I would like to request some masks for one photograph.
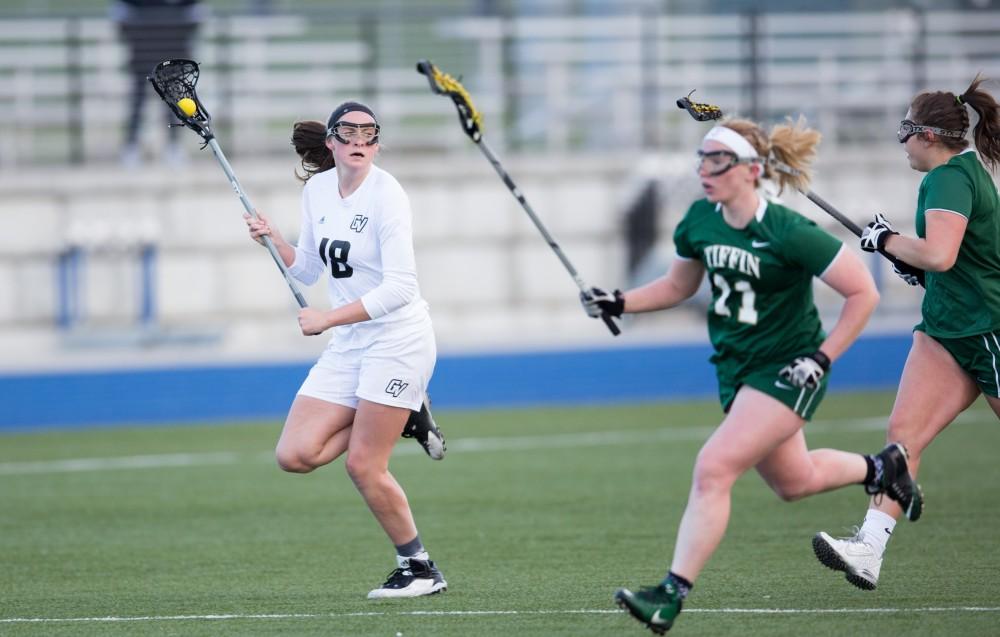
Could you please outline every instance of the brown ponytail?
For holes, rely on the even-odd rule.
[[[993,96],[979,87],[986,80],[978,73],[970,86],[960,95],[942,91],[920,93],[914,98],[910,106],[911,119],[917,124],[958,131],[969,131],[970,121],[967,105],[974,109],[979,117],[979,121],[975,127],[973,137],[977,149],[988,167],[994,172],[1000,164],[1000,108]],[[969,145],[969,140],[962,138],[938,135],[936,139],[945,147],[958,151],[965,150]]]
[[[980,85],[986,80],[978,73],[974,80],[961,96],[962,101],[972,107],[979,116],[979,121],[974,130],[974,139],[977,150],[990,170],[995,172],[1000,164],[1000,106],[991,94],[980,89]]]
[[[302,175],[296,171],[296,177],[304,183],[315,174],[334,168],[335,164],[332,152],[326,145],[326,126],[320,121],[307,120],[295,122],[290,142],[301,159],[301,165],[306,174]]]

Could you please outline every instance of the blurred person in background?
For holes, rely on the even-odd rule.
[[[198,0],[116,0],[111,8],[111,18],[118,26],[120,36],[130,52],[128,61],[129,85],[127,112],[121,161],[127,168],[141,165],[142,158],[140,133],[143,107],[150,88],[146,79],[157,64],[165,60],[192,57],[192,45],[199,23],[203,20],[204,12]],[[184,155],[178,142],[179,128],[171,127],[168,132],[168,142],[162,155],[166,163],[176,166],[184,162]],[[162,107],[166,124],[177,123],[167,107]]]
[[[919,518],[922,494],[908,473],[905,449],[893,443],[877,454],[865,455],[830,449],[808,450],[803,429],[824,396],[831,364],[851,345],[862,330],[879,299],[873,279],[860,258],[799,213],[767,199],[760,192],[761,180],[775,178],[766,159],[771,156],[802,171],[799,177],[776,174],[780,186],[804,187],[820,136],[801,122],[776,126],[769,135],[755,122],[733,118],[710,130],[703,139],[699,154],[698,174],[706,197],[692,204],[674,234],[677,257],[665,275],[647,285],[626,291],[607,292],[597,287],[580,296],[585,309],[591,317],[668,309],[695,295],[707,272],[713,293],[707,316],[721,403],[726,416],[701,449],[696,460],[688,502],[679,527],[670,570],[660,584],[634,592],[623,587],[614,594],[615,602],[657,634],[669,630],[700,572],[720,544],[728,524],[733,483],[753,467],[780,499],[790,501],[852,484],[863,484],[868,493],[887,493]],[[828,336],[824,333],[813,298],[813,278],[819,278],[845,298],[840,315]]]
[[[912,342],[888,425],[888,439],[903,442],[910,453],[909,471],[915,478],[925,447],[982,393],[993,411],[1000,415],[1000,226],[1000,199],[987,167],[995,171],[1000,163],[1000,108],[994,98],[980,87],[984,79],[978,75],[963,93],[924,92],[914,97],[896,135],[912,169],[926,174],[919,187],[916,214],[916,238],[898,234],[884,216],[878,213],[862,234],[861,247],[867,251],[883,250],[925,272],[926,289],[921,308],[922,321],[914,327]],[[894,502],[874,498],[854,537],[834,538],[822,531],[813,538],[814,551],[822,564],[846,574],[847,581],[864,590],[876,589],[886,547],[901,511]],[[970,127],[970,109],[978,119],[972,133],[979,156],[965,137]]]
[[[395,547],[397,566],[381,586],[370,591],[368,598],[412,597],[444,592],[448,585],[421,542],[405,493],[387,468],[391,453],[399,435],[415,435],[433,459],[444,457],[444,440],[427,411],[426,389],[436,363],[436,346],[428,306],[419,293],[412,239],[412,217],[408,197],[394,177],[372,163],[379,149],[380,127],[371,108],[356,102],[346,102],[335,108],[326,125],[317,121],[296,122],[291,139],[305,169],[300,238],[297,247],[288,243],[266,217],[245,217],[252,238],[270,237],[292,275],[307,285],[326,279],[332,310],[301,309],[298,320],[305,336],[332,330],[331,340],[296,395],[276,448],[277,463],[286,471],[306,474],[346,454],[345,468],[357,489]]]

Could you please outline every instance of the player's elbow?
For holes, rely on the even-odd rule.
[[[860,292],[859,293],[859,303],[866,311],[866,315],[870,315],[876,309],[881,298],[880,294],[876,287],[873,284],[871,287],[867,287]]]
[[[382,284],[362,298],[362,302],[370,317],[376,318],[392,312],[407,305],[416,299],[418,294],[418,288],[416,276],[405,276],[385,275]]]
[[[950,251],[946,253],[937,253],[933,254],[928,258],[925,270],[936,272],[944,272],[949,270],[954,266],[957,259],[957,252]]]
[[[415,276],[393,276],[386,278],[386,303],[390,311],[403,307],[410,303],[417,297],[418,291],[418,284]]]
[[[306,286],[310,286],[316,283],[319,278],[319,273],[312,274],[305,272],[300,272],[298,273],[294,273],[293,276],[296,280]]]

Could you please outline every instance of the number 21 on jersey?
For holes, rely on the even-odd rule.
[[[711,279],[713,284],[719,291],[719,296],[714,305],[714,312],[719,315],[728,317],[732,315],[727,303],[730,296],[734,291],[739,294],[741,298],[737,315],[737,320],[741,323],[756,325],[758,316],[755,306],[755,293],[749,281],[741,279],[737,281],[732,286],[720,273],[714,273]]]

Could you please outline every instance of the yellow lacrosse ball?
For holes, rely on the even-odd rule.
[[[197,106],[194,100],[190,98],[182,98],[177,103],[178,108],[188,117],[193,117],[197,111]]]

